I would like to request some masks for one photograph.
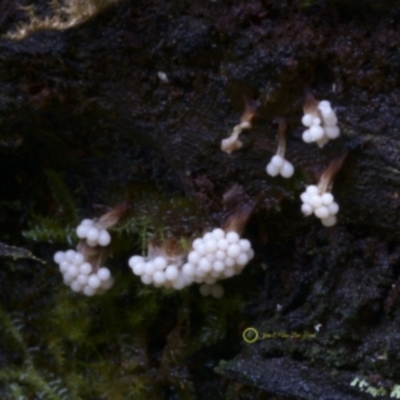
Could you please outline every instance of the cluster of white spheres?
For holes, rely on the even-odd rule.
[[[314,213],[321,221],[324,226],[330,227],[336,224],[337,220],[336,215],[339,210],[338,204],[334,201],[334,197],[330,192],[320,193],[318,187],[314,185],[311,185],[306,188],[306,191],[302,193],[300,197],[302,202],[301,210],[306,217]]]
[[[240,273],[253,257],[254,253],[251,247],[251,243],[246,239],[241,239],[238,233],[234,231],[230,231],[226,232],[219,228],[217,228],[212,231],[204,234],[203,237],[195,239],[192,244],[192,249],[187,258],[187,263],[183,265],[183,273],[197,283],[202,284],[213,285],[219,280],[229,278]]]
[[[93,220],[89,219],[84,219],[76,229],[77,236],[81,239],[86,239],[87,244],[92,247],[99,245],[101,246],[105,246],[109,245],[111,241],[111,237],[107,230],[102,228],[100,225]]]
[[[276,154],[271,159],[269,163],[267,164],[266,171],[270,176],[274,177],[278,175],[279,173],[282,177],[286,178],[290,178],[293,174],[294,172],[294,168],[293,166],[289,161],[285,160],[283,156]]]
[[[192,244],[192,248],[187,257],[186,262],[171,258],[160,256],[151,259],[133,255],[129,260],[129,265],[135,275],[140,276],[143,284],[151,284],[157,287],[173,288],[179,290],[193,283],[206,284],[201,290],[201,294],[219,297],[223,296],[223,287],[214,284],[218,281],[239,274],[254,255],[250,242],[246,239],[241,239],[238,233],[233,231],[226,232],[216,227],[213,231],[205,233],[203,237],[195,239]]]
[[[105,267],[102,267],[97,270],[94,270],[91,264],[87,262],[82,254],[73,250],[68,250],[65,252],[59,251],[55,253],[54,260],[59,266],[60,272],[62,273],[64,283],[71,288],[74,292],[78,292],[90,296],[98,294],[102,294],[112,287],[113,283],[113,279],[109,269]]]
[[[302,137],[303,141],[307,143],[316,142],[321,147],[325,145],[330,139],[336,139],[340,134],[340,130],[337,124],[338,119],[333,109],[332,109],[329,101],[323,100],[318,103],[317,110],[314,112],[304,114],[302,118],[302,124],[308,128],[303,132]]]
[[[162,255],[151,258],[147,258],[137,255],[133,255],[129,260],[128,264],[134,274],[141,277],[142,284],[153,285],[156,287],[172,288],[178,290],[180,290],[192,283],[192,281],[183,275],[182,271],[180,258],[168,258]]]

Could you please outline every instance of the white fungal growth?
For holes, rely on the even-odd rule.
[[[193,283],[203,284],[200,289],[200,293],[204,295],[211,295],[216,298],[223,297],[223,288],[219,285],[214,285],[217,281],[231,277],[240,273],[254,255],[250,242],[246,239],[242,239],[237,232],[224,230],[218,228],[206,233],[200,238],[195,239],[192,243],[191,251],[185,256],[169,256],[159,249],[150,251],[147,258],[135,255],[130,258],[128,264],[134,274],[141,277],[143,284],[151,284],[157,287],[171,288],[180,290]]]
[[[338,138],[340,134],[340,130],[337,124],[338,120],[336,115],[332,108],[329,101],[325,100],[318,102],[310,95],[309,96],[304,107],[304,114],[302,118],[302,124],[307,128],[302,135],[303,142],[310,143],[314,142],[317,143],[319,147],[323,147],[329,140]]]
[[[306,187],[306,191],[302,193],[300,197],[302,201],[302,205],[301,210],[306,217],[314,213],[317,218],[321,219],[322,224],[327,227],[330,227],[336,224],[337,220],[336,215],[339,210],[339,206],[334,200],[333,195],[329,192],[322,193],[316,185],[310,185]]]
[[[54,260],[58,265],[63,278],[64,283],[72,289],[75,292],[81,293],[87,296],[91,296],[104,293],[111,288],[114,282],[109,269],[105,267],[95,269],[90,263],[86,261],[83,254],[74,250],[68,250],[65,252],[59,251],[55,253]]]
[[[285,135],[286,125],[284,121],[280,119],[279,124],[279,129],[278,133],[279,139],[278,148],[276,153],[271,159],[269,163],[267,164],[266,169],[267,174],[273,177],[280,175],[285,178],[290,178],[294,173],[294,167],[290,162],[285,159],[286,143]]]
[[[100,223],[94,221],[90,219],[84,219],[76,229],[77,236],[81,239],[85,239],[88,245],[92,247],[98,246],[105,246],[109,245],[111,241],[111,237],[107,230],[102,228]]]
[[[243,130],[252,128],[251,121],[255,114],[254,110],[251,106],[247,104],[245,111],[242,116],[239,124],[235,125],[230,136],[226,138],[221,141],[221,150],[229,154],[236,150],[240,149],[244,144],[239,140],[239,136]]]
[[[317,185],[309,185],[306,189],[300,196],[302,203],[301,210],[304,215],[307,216],[314,214],[318,218],[319,218],[324,226],[330,227],[336,224],[337,220],[336,216],[339,210],[339,206],[335,201],[333,194],[331,192],[333,184],[333,179],[335,175],[341,167],[346,157],[346,154],[330,162],[328,168],[323,173]]]
[[[111,237],[107,229],[117,224],[122,215],[126,209],[126,204],[124,203],[118,205],[97,220],[87,219],[82,220],[76,230],[77,236],[81,239],[76,250],[59,251],[54,254],[54,260],[59,266],[60,271],[63,276],[64,283],[69,286],[72,290],[90,296],[104,293],[112,286],[114,281],[108,268],[102,266],[109,253],[107,246],[111,243]]]

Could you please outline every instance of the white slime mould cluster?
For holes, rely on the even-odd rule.
[[[157,287],[173,288],[179,290],[193,283],[205,284],[199,290],[204,295],[210,295],[220,298],[223,294],[223,289],[220,285],[216,285],[217,281],[231,277],[240,273],[246,265],[253,257],[254,253],[250,243],[247,239],[241,239],[238,233],[234,231],[225,232],[221,229],[217,228],[192,241],[192,248],[187,257],[169,257],[165,255],[150,256],[146,258],[136,255],[129,258],[129,265],[135,275],[140,276],[143,283],[152,284]]]
[[[77,236],[85,240],[83,245],[78,246],[78,250],[59,251],[55,253],[53,259],[59,265],[59,269],[62,275],[64,283],[68,286],[75,292],[81,293],[87,296],[92,296],[98,294],[102,294],[112,287],[114,281],[108,268],[104,267],[98,267],[94,261],[96,252],[95,246],[107,246],[111,241],[111,237],[107,230],[101,227],[101,224],[89,219],[84,219],[76,229]],[[89,246],[90,252],[85,251],[85,245]],[[85,253],[90,254],[92,260],[89,260]]]
[[[305,112],[302,118],[302,123],[307,129],[303,132],[302,137],[303,141],[307,143],[315,142],[322,148],[329,140],[338,138],[340,134],[340,130],[337,124],[338,119],[333,109],[332,109],[329,101],[324,100],[317,103],[317,107],[308,107]]]
[[[70,287],[75,292],[83,293],[87,296],[92,296],[98,294],[102,294],[108,290],[113,284],[113,279],[109,269],[105,267],[101,267],[96,271],[90,263],[86,261],[82,253],[72,250],[68,250],[65,252],[59,251],[55,253],[54,260],[59,266],[60,272],[62,273],[64,283]]]
[[[300,197],[302,202],[301,210],[306,217],[314,213],[317,218],[321,219],[321,223],[325,226],[330,227],[336,224],[336,215],[339,210],[339,206],[334,200],[333,195],[329,192],[322,193],[317,186],[313,185],[309,185],[306,189],[306,191],[302,193]]]

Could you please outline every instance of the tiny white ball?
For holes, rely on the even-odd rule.
[[[165,273],[166,279],[170,280],[171,281],[175,281],[178,277],[179,273],[178,268],[174,265],[169,265],[166,269]]]
[[[94,289],[98,289],[96,288],[100,287],[101,282],[98,276],[94,274],[93,274],[89,276],[87,285],[92,288]]]
[[[153,281],[153,276],[151,275],[142,275],[141,278],[142,283],[146,285],[148,285],[152,283]]]
[[[69,276],[74,278],[79,274],[79,270],[77,266],[72,264],[69,264],[68,270],[66,272]]]
[[[315,117],[311,114],[305,113],[307,114],[304,114],[301,121],[304,126],[309,127],[312,125],[314,118]]]
[[[217,228],[212,231],[213,238],[217,240],[221,239],[225,237],[225,233],[222,229],[218,228]]]
[[[145,264],[144,273],[147,275],[153,275],[155,271],[155,269],[154,265],[152,261],[150,261]]]
[[[153,261],[154,266],[155,270],[160,271],[164,270],[167,266],[168,264],[166,259],[164,258],[166,257],[158,256]]]
[[[88,239],[86,240],[93,242],[98,240],[100,233],[98,229],[94,227],[93,227],[88,230],[86,238]]]
[[[195,274],[195,266],[190,263],[185,263],[182,268],[182,272],[185,276],[189,277],[193,277]]]
[[[302,213],[306,216],[308,216],[312,214],[313,212],[313,208],[310,204],[304,203],[306,204],[302,204],[301,209]]]
[[[236,260],[236,264],[240,266],[244,266],[249,262],[249,258],[247,253],[240,253]]]
[[[199,287],[199,291],[201,295],[206,297],[210,295],[211,293],[211,285],[205,284],[204,284]]]
[[[211,253],[212,254],[207,254],[205,258],[210,262],[211,262],[211,263],[215,261],[215,254]]]
[[[335,225],[337,221],[337,219],[335,215],[331,215],[324,219],[321,219],[321,223],[326,227],[331,227]]]
[[[164,272],[160,271],[156,271],[153,277],[154,283],[160,284],[161,285],[165,283],[166,279],[166,274]]]
[[[271,163],[269,163],[266,168],[266,170],[267,174],[273,177],[274,177],[278,175],[280,171],[280,168],[275,165]]]
[[[84,255],[82,253],[76,252],[76,254],[74,256],[72,261],[75,265],[80,266],[84,261]]]
[[[220,239],[219,241],[218,239],[217,245],[220,250],[226,250],[228,248],[229,244],[228,240],[226,239]]]
[[[109,279],[111,275],[110,271],[109,269],[105,267],[101,267],[97,272],[97,275],[101,281],[104,281]]]
[[[172,282],[172,285],[174,289],[179,290],[183,289],[186,285],[186,283],[183,277],[182,276],[178,276],[176,280]]]
[[[135,275],[140,276],[144,274],[145,272],[146,263],[144,262],[139,262],[133,265],[132,271]]]
[[[80,292],[82,289],[82,285],[76,280],[75,280],[71,283],[70,287],[72,291],[76,292]]]
[[[85,286],[84,286],[82,290],[85,295],[88,296],[92,296],[96,294],[96,290],[93,288],[87,285]]]
[[[329,210],[327,206],[322,205],[316,209],[314,213],[315,213],[316,217],[323,219],[327,218],[330,214]]]
[[[251,249],[247,252],[249,259],[250,261],[254,256],[254,251],[255,250]]]
[[[279,168],[280,168],[284,165],[284,161],[285,161],[283,157],[277,154],[272,157],[270,163],[274,165]]]
[[[74,250],[67,250],[65,253],[65,259],[70,262],[72,262],[74,259],[74,257],[76,253]]]
[[[239,244],[241,250],[244,251],[249,251],[247,250],[251,249],[251,244],[249,240],[245,239],[240,239]]]
[[[210,261],[205,258],[201,258],[198,264],[199,265],[199,269],[203,271],[203,272],[207,272],[211,271],[212,267],[212,265]]]
[[[74,279],[74,277],[72,277],[67,274],[63,275],[63,283],[68,286],[70,286],[71,283]]]
[[[216,241],[213,236],[211,239],[206,241],[205,246],[206,250],[208,253],[212,253],[216,252],[217,248],[217,241]]]
[[[210,232],[206,232],[208,233],[205,233],[203,237],[203,241],[205,242],[213,238],[212,233]]]
[[[60,264],[64,261],[66,260],[65,253],[61,251],[58,251],[54,254],[53,258],[54,262],[58,264]]]
[[[285,160],[280,172],[281,176],[285,178],[290,178],[294,173],[294,168],[292,164],[286,160]]]
[[[319,126],[315,126],[313,125],[310,129],[310,136],[312,141],[316,141],[320,139],[324,136],[324,132],[323,128]]]
[[[231,258],[226,258],[225,261],[225,265],[229,268],[234,266],[235,265],[235,261]]]
[[[143,262],[143,257],[136,255],[129,257],[129,259],[128,264],[130,268],[133,268],[135,264]]]
[[[329,211],[331,215],[337,214],[339,210],[339,205],[335,202],[333,202],[333,203],[329,205]]]
[[[87,275],[79,274],[76,279],[76,281],[80,283],[82,286],[87,284],[88,278],[88,276]]]
[[[229,231],[226,236],[226,241],[227,239],[228,243],[238,243],[240,239],[240,237],[237,232],[233,231]]]
[[[202,238],[197,238],[193,241],[192,245],[193,249],[197,249],[197,247],[201,244],[203,244],[203,242]]]
[[[196,267],[195,273],[195,277],[197,278],[199,278],[203,279],[207,274],[208,273],[204,271],[198,267],[197,269]]]
[[[215,298],[219,298],[223,297],[224,293],[224,288],[220,285],[216,284],[211,287],[211,295]]]
[[[321,197],[322,201],[322,205],[323,204],[328,206],[333,203],[334,199],[333,195],[330,192],[326,192],[328,193],[324,193]]]
[[[188,262],[194,265],[197,265],[201,257],[197,252],[198,251],[193,251],[189,253],[188,258]]]
[[[303,203],[308,203],[309,201],[309,195],[305,192],[304,192],[300,195],[300,199],[301,199]]]
[[[317,126],[319,126],[321,123],[321,119],[318,117],[314,117],[312,124],[312,125]]]
[[[199,256],[201,256],[205,255],[206,251],[205,245],[204,244],[200,244],[197,248],[196,251],[197,252]]]
[[[309,196],[318,194],[319,192],[318,187],[314,185],[309,185],[308,187],[307,185],[306,192]]]
[[[153,279],[152,285],[157,288],[159,288],[163,286],[164,286],[164,285],[158,282],[154,281],[154,276]]]
[[[192,284],[193,282],[194,277],[192,276],[182,275],[183,278],[185,282],[185,286],[188,286]],[[168,284],[168,281],[167,282]]]
[[[306,143],[310,143],[312,142],[311,133],[310,135],[310,130],[308,129],[306,130],[302,133],[302,140]]]
[[[90,263],[86,262],[80,265],[79,270],[80,274],[87,275],[89,275],[91,273],[92,269],[92,265]]]
[[[89,225],[93,225],[94,223],[95,222],[91,219],[85,219],[81,221],[80,225],[84,225],[88,226]]]
[[[321,196],[317,195],[312,195],[311,197],[310,195],[309,203],[312,207],[317,208],[321,206],[322,202]]]
[[[105,246],[109,245],[111,241],[111,237],[107,230],[103,230],[105,229],[101,230],[98,238],[98,242],[100,246]]]
[[[335,126],[327,126],[324,128],[326,136],[331,139],[335,139],[339,137],[340,135],[340,131],[339,127]]]
[[[69,264],[70,265],[68,261],[64,261],[59,265],[59,269],[62,274],[66,274],[69,268]]]
[[[79,225],[76,229],[76,233],[78,237],[82,239],[86,238],[88,232],[91,227],[87,225]]]
[[[224,270],[225,266],[225,264],[221,261],[215,261],[212,266],[213,270],[217,272],[220,272]]]
[[[240,254],[241,250],[239,245],[237,244],[232,244],[228,247],[227,252],[228,257],[233,258],[235,258]]]
[[[215,259],[218,260],[224,260],[226,257],[226,252],[221,250],[218,250],[215,254]]]

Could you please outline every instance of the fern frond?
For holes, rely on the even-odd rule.
[[[77,241],[74,225],[70,224],[66,225],[57,219],[45,216],[32,216],[30,223],[30,228],[22,232],[22,235],[27,239],[37,243],[67,243],[70,245]]]

